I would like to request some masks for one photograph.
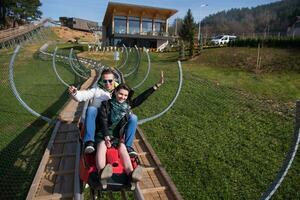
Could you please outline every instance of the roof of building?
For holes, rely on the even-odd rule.
[[[113,11],[117,15],[126,15],[140,17],[138,16],[143,16],[149,18],[163,19],[167,19],[173,15],[178,11],[174,9],[171,9],[163,8],[148,6],[132,4],[128,4],[115,2],[109,2],[106,11],[103,22],[103,26],[107,24],[111,18]]]

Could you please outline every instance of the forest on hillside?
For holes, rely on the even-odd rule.
[[[297,16],[300,16],[300,0],[283,0],[276,2],[272,3],[251,8],[234,8],[227,11],[222,11],[215,14],[210,15],[202,20],[202,33],[206,35],[226,34],[247,35],[255,34],[276,35],[278,34],[285,35],[287,31],[288,27],[295,23]]]

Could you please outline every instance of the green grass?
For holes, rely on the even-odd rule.
[[[206,49],[199,57],[192,61],[183,62],[184,81],[182,91],[173,108],[161,118],[145,124],[141,126],[150,142],[178,188],[184,199],[258,199],[274,179],[282,164],[292,142],[293,137],[295,100],[299,98],[300,94],[299,72],[289,66],[297,65],[300,55],[288,50],[264,49],[268,54],[268,67],[281,63],[279,68],[272,70],[264,70],[259,74],[253,73],[253,67],[243,65],[250,62],[249,58],[255,58],[256,53],[255,49],[239,48]],[[160,69],[165,71],[166,83],[142,105],[134,110],[140,119],[151,116],[163,110],[172,99],[175,94],[178,83],[177,59],[178,53],[151,53],[152,69],[148,80],[135,92],[138,94],[158,81]],[[300,199],[299,185],[300,161],[297,156],[288,175],[279,189],[274,195],[274,199]],[[138,73],[127,78],[127,82],[131,87],[142,81],[147,65],[145,54]],[[285,55],[278,58],[278,54]]]
[[[191,61],[183,62],[184,83],[181,93],[173,108],[160,118],[141,126],[150,142],[184,199],[258,199],[274,179],[282,164],[292,142],[293,137],[295,100],[300,97],[299,51],[290,51],[286,49],[263,49],[263,56],[261,73],[255,75],[256,49],[242,48],[205,49],[200,56]],[[13,50],[0,50],[0,60],[4,67],[1,68],[1,111],[0,124],[1,128],[0,141],[0,177],[3,181],[0,185],[0,199],[24,199],[38,165],[51,131],[51,127],[30,114],[20,106],[9,90],[7,76],[7,66]],[[19,54],[16,61],[15,72],[16,86],[25,102],[35,110],[47,116],[54,117],[67,99],[65,88],[57,79],[53,73],[51,60],[45,61],[36,58],[34,53],[43,43],[27,45]],[[163,111],[175,95],[178,83],[177,59],[178,53],[151,53],[152,69],[146,82],[136,90],[136,95],[151,86],[158,81],[161,69],[165,72],[166,83],[144,103],[133,111],[142,119]],[[279,189],[274,195],[274,199],[300,199],[300,193],[300,161],[297,156],[291,169]],[[142,53],[142,61],[138,72],[125,79],[130,86],[135,86],[143,79],[147,69],[147,56]],[[70,69],[65,64],[56,64],[62,79],[71,84],[76,81]],[[98,59],[109,65],[113,63],[111,53],[105,53],[98,57],[94,55],[93,59]],[[126,66],[122,69],[124,73],[130,72],[135,62],[135,54],[131,53]],[[60,49],[68,49],[73,45],[59,44]]]
[[[0,97],[1,97],[0,108],[1,111],[0,122],[1,129],[0,134],[0,176],[1,180],[0,187],[0,199],[25,199],[29,188],[36,172],[48,141],[50,135],[52,131],[52,127],[40,119],[32,115],[22,107],[13,95],[9,87],[8,74],[8,69],[9,61],[13,52],[12,48],[11,50],[0,49],[1,74]],[[22,99],[34,110],[43,115],[54,119],[68,98],[66,87],[57,80],[52,68],[52,60],[44,61],[38,58],[36,52],[44,43],[37,40],[35,42],[23,46],[16,58],[14,70],[14,76],[16,87],[19,92]],[[74,75],[66,65],[57,63],[57,69],[64,80],[70,84],[76,81]],[[54,35],[48,33],[48,39],[55,39]]]

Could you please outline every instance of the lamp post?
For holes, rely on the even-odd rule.
[[[202,41],[201,26],[201,19],[198,24],[198,43],[200,47],[201,51],[203,47]],[[209,5],[207,4],[203,4],[199,7],[203,8],[201,7],[205,7]]]

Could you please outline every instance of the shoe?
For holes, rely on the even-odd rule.
[[[132,181],[132,182],[136,182],[141,181],[143,174],[143,169],[139,164],[133,171],[131,175]]]
[[[139,164],[133,171],[131,175],[131,190],[135,190],[136,186],[137,186],[137,182],[141,181],[142,179],[143,173],[143,169]]]
[[[127,149],[127,151],[130,157],[134,157],[138,156],[138,153],[131,147],[126,147]]]
[[[100,172],[99,175],[100,181],[103,189],[106,189],[107,187],[107,180],[112,176],[113,170],[112,166],[111,164],[107,164]]]
[[[89,154],[94,152],[95,150],[94,146],[94,142],[90,141],[86,142],[84,146],[85,146],[84,151],[85,154]]]

